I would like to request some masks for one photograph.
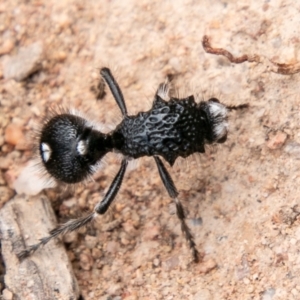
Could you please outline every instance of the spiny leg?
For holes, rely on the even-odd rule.
[[[127,116],[127,110],[122,92],[118,84],[112,74],[109,68],[105,67],[100,70],[100,74],[103,78],[109,87],[113,96],[115,99],[122,113],[123,117]]]
[[[243,103],[245,104],[233,105],[225,105],[227,109],[231,111],[234,110],[241,110],[247,108],[249,108],[249,104],[247,103]],[[207,101],[219,103],[221,102],[216,98],[211,98]]]
[[[96,205],[95,209],[94,209],[97,214],[104,214],[108,209],[111,204],[119,191],[120,188],[125,174],[128,163],[127,159],[123,158],[121,166],[120,168],[112,183],[103,200]]]
[[[178,192],[171,177],[160,158],[158,156],[154,156],[155,161],[157,165],[160,176],[167,191],[170,197],[174,200],[176,207],[177,215],[181,223],[181,228],[189,245],[192,251],[194,262],[199,262],[199,253],[196,247],[196,245],[194,241],[194,238],[188,226],[185,221],[185,213],[183,207],[181,203],[177,197],[179,193]]]
[[[86,216],[75,219],[70,220],[64,224],[57,227],[50,231],[49,236],[42,238],[39,243],[30,246],[26,249],[17,254],[18,258],[22,260],[27,257],[28,257],[41,247],[40,246],[44,245],[54,238],[61,235],[65,235],[66,233],[74,231],[86,225],[92,221],[97,215],[105,213],[113,201],[118,192],[120,188],[125,174],[126,168],[128,163],[126,159],[123,159],[121,166],[118,172],[110,186],[110,187],[103,200],[96,205],[94,211]]]

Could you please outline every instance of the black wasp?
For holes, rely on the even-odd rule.
[[[128,162],[131,158],[135,159],[144,156],[153,156],[157,166],[160,177],[169,195],[175,202],[178,217],[181,223],[181,228],[192,251],[194,261],[199,261],[199,253],[196,248],[193,236],[185,221],[185,213],[182,205],[178,198],[178,192],[172,179],[163,162],[161,157],[172,166],[176,159],[180,156],[185,158],[194,153],[205,153],[205,144],[222,143],[226,141],[228,128],[227,117],[227,108],[215,98],[196,103],[193,95],[182,99],[170,97],[170,84],[167,82],[160,84],[155,95],[152,108],[148,111],[132,116],[127,115],[127,110],[121,89],[108,68],[102,68],[100,72],[103,79],[109,87],[122,113],[122,120],[113,131],[107,134],[98,131],[85,119],[75,114],[68,112],[62,112],[53,116],[45,122],[39,136],[39,153],[46,172],[57,181],[72,184],[83,181],[96,171],[95,167],[106,154],[111,151],[117,152],[123,155],[121,166],[103,200],[96,205],[93,212],[86,216],[71,220],[64,224],[50,231],[49,236],[43,238],[36,244],[30,246],[19,254],[19,258],[25,258],[55,237],[76,230],[89,223],[98,216],[106,212],[116,196],[121,186]]]

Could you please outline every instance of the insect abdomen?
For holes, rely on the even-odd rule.
[[[203,103],[197,104],[192,96],[182,99],[171,98],[171,101],[164,101],[157,95],[152,108],[149,111],[140,113],[135,116],[126,117],[115,132],[122,133],[124,140],[122,147],[118,150],[125,155],[135,158],[146,156],[159,155],[164,157],[172,166],[178,156],[186,157],[196,152],[204,152],[204,146],[205,142],[209,142],[207,139],[210,129],[209,119],[207,113],[203,108]]]

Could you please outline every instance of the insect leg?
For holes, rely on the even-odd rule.
[[[112,183],[103,200],[97,204],[94,210],[97,214],[103,214],[106,212],[116,196],[121,186],[125,173],[128,163],[127,159],[123,159],[120,170],[119,170]]]
[[[199,260],[199,253],[196,247],[196,245],[194,241],[194,238],[188,226],[185,221],[185,213],[183,207],[181,203],[177,197],[179,193],[178,192],[171,177],[160,158],[158,156],[154,156],[155,161],[157,165],[160,176],[165,187],[170,197],[174,200],[176,207],[177,215],[181,223],[181,228],[189,245],[192,251],[194,262],[198,262]]]
[[[56,237],[61,235],[65,235],[66,233],[74,231],[86,225],[92,221],[99,214],[104,214],[107,210],[117,194],[121,186],[124,176],[126,169],[128,163],[126,159],[123,159],[121,166],[110,187],[103,200],[96,205],[94,211],[86,216],[75,219],[70,220],[64,224],[61,225],[51,230],[48,236],[41,239],[39,243],[30,246],[24,250],[17,254],[18,258],[21,260],[29,256],[39,249],[39,247],[48,243],[52,239]]]
[[[100,74],[103,78],[109,87],[113,96],[115,99],[122,113],[123,117],[127,116],[127,110],[122,92],[118,84],[112,74],[109,68],[105,67],[100,70]]]
[[[229,110],[238,110],[242,109],[249,108],[249,104],[245,103],[246,104],[234,105],[226,105],[226,108]]]

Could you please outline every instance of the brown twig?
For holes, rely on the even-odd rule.
[[[278,68],[270,70],[275,73],[286,75],[290,75],[295,74],[300,72],[300,64],[299,62],[288,64],[274,62],[273,60],[270,60],[272,64],[276,66]]]
[[[221,48],[213,48],[210,43],[209,37],[205,35],[204,35],[202,40],[202,44],[205,51],[212,54],[225,56],[230,62],[237,64],[242,63],[246,61],[251,62],[259,62],[259,56],[257,55],[250,56],[248,55],[243,55],[239,57],[234,57],[230,52],[225,49]]]
[[[257,55],[253,55],[251,56],[247,55],[243,55],[239,57],[234,57],[230,52],[225,49],[221,48],[213,48],[210,43],[210,40],[208,36],[204,35],[202,40],[202,44],[205,51],[212,54],[225,56],[230,62],[238,64],[246,61],[251,62],[262,62],[259,56]],[[278,63],[272,60],[267,60],[270,61],[273,66],[271,68],[271,72],[284,75],[292,75],[300,72],[300,64],[299,62],[288,64],[282,63]]]

